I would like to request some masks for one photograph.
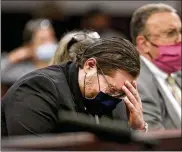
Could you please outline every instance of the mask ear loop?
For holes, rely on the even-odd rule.
[[[86,78],[87,73],[85,72],[86,73],[84,79],[84,99],[85,97],[85,90]],[[97,77],[99,88],[99,92],[100,90],[100,82],[98,73],[98,69],[97,71]]]
[[[144,38],[153,46],[158,48],[158,46],[153,43],[148,39],[146,35],[144,35]],[[152,61],[153,59],[153,58],[150,52],[147,53],[151,59]]]
[[[152,61],[153,59],[153,58],[150,52],[147,53],[151,59]]]
[[[99,93],[100,91],[100,82],[98,72],[98,68],[97,70],[97,76],[99,88]]]
[[[84,79],[84,99],[85,97],[85,90],[86,78],[87,73],[85,72],[86,73]]]

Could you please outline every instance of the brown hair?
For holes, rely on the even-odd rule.
[[[132,75],[133,77],[137,77],[139,75],[140,69],[140,63],[139,54],[138,52],[132,43],[127,40],[123,38],[119,38],[113,37],[114,38],[100,39],[99,39],[87,48],[82,50],[77,56],[76,65],[81,68],[83,68],[83,66],[86,60],[92,57],[95,58],[99,67],[104,73],[109,75],[112,71],[120,69],[125,71]]]

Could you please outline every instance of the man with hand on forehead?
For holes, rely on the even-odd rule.
[[[6,136],[32,134],[36,135],[46,133],[54,133],[63,132],[63,128],[59,125],[58,115],[58,111],[65,109],[82,113],[87,114],[95,118],[98,124],[100,118],[104,116],[113,119],[118,119],[127,121],[130,128],[137,130],[147,131],[147,125],[143,119],[142,106],[141,100],[136,87],[136,80],[140,72],[140,65],[139,54],[133,45],[128,41],[122,38],[111,38],[107,39],[99,39],[84,50],[80,43],[80,52],[77,54],[76,63],[70,61],[64,64],[50,66],[42,69],[37,70],[26,75],[19,80],[10,88],[8,92],[2,100],[2,121],[1,125],[2,131],[2,135]]]

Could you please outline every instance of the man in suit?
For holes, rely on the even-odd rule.
[[[181,21],[174,8],[165,4],[160,3],[156,4],[149,4],[141,7],[134,12],[132,18],[130,26],[131,30],[131,35],[133,42],[140,54],[141,58],[141,70],[140,75],[138,79],[138,87],[142,102],[143,106],[144,119],[148,124],[150,129],[170,129],[181,128],[181,80],[180,76],[181,70]],[[171,81],[175,83],[170,84]]]

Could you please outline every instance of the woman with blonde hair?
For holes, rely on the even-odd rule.
[[[72,31],[68,33],[67,33],[62,37],[60,41],[57,49],[49,64],[50,65],[60,64],[70,60],[74,62],[76,60],[76,56],[81,46],[83,50],[84,48],[82,47],[86,47],[85,48],[90,45],[98,39],[100,38],[99,34],[97,32],[88,30],[89,31]]]

